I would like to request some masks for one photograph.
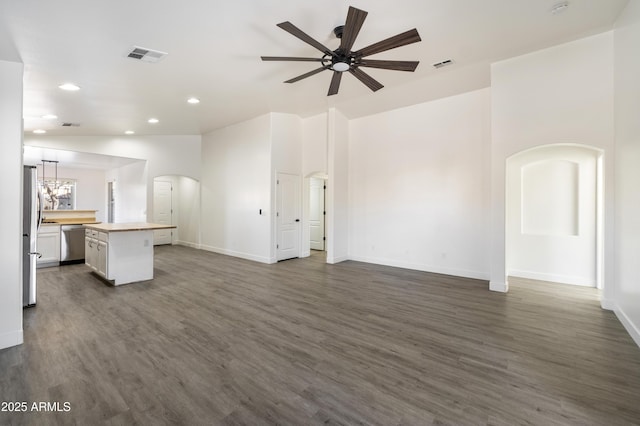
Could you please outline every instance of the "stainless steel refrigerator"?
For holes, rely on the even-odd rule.
[[[30,307],[35,306],[36,302],[36,257],[41,256],[37,252],[37,233],[42,220],[42,197],[37,185],[37,170],[35,166],[24,166],[24,178],[23,185],[24,189],[23,202],[23,307]]]

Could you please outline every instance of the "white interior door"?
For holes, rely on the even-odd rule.
[[[282,173],[278,173],[277,178],[276,205],[277,210],[276,214],[277,218],[277,261],[299,257],[300,255],[300,234],[301,230],[300,217],[300,176]]]
[[[172,225],[172,183],[164,181],[154,181],[154,198],[153,207],[154,217],[153,222],[155,223],[167,225]],[[172,229],[154,230],[154,245],[171,244],[172,242]]]
[[[310,237],[310,248],[314,250],[325,250],[325,183],[324,179],[311,177],[310,180],[310,210],[309,215]]]

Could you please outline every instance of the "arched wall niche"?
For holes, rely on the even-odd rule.
[[[528,149],[510,156],[506,161],[505,238],[505,263],[507,276],[569,284],[603,288],[603,202],[604,198],[603,171],[603,150],[591,146],[574,144],[551,144]]]

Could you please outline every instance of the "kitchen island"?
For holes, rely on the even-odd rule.
[[[141,222],[133,223],[113,223],[85,224],[85,263],[97,274],[115,285],[125,284],[153,279],[154,256],[153,235],[153,230],[176,228],[176,226]]]

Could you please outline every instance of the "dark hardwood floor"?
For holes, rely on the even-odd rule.
[[[70,412],[0,413],[0,424],[58,425],[163,425],[263,425],[363,424],[370,425],[619,425],[640,424],[640,351],[611,312],[600,310],[596,289],[514,281],[508,294],[488,292],[486,282],[354,262],[326,265],[321,255],[266,265],[178,246],[156,247],[155,280],[111,288],[79,265],[39,270],[39,306],[25,311],[25,345],[0,351],[0,401],[51,402],[70,403]]]

